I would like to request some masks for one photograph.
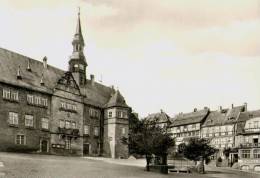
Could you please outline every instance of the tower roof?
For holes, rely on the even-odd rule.
[[[115,106],[122,107],[129,107],[126,103],[124,98],[119,91],[120,90],[116,90],[112,95],[110,99],[106,105],[106,107],[117,107]]]
[[[80,12],[80,10],[79,8],[78,17],[76,29],[75,35],[74,36],[73,43],[78,42],[82,44],[83,45],[84,45],[84,41],[81,28]]]

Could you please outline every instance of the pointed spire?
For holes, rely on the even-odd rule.
[[[78,19],[76,28],[76,32],[74,36],[74,40],[72,41],[79,41],[83,47],[84,45],[84,41],[81,28],[80,13],[80,6],[79,8],[78,15]]]

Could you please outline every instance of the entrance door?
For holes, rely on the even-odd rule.
[[[46,140],[42,140],[41,143],[41,151],[44,153],[48,152],[48,141]]]
[[[83,147],[83,154],[85,155],[89,155],[89,144],[84,144]]]

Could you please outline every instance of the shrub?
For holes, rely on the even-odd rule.
[[[21,145],[11,145],[13,146],[9,146],[6,150],[7,152],[11,152],[24,153],[30,153],[35,152],[40,149],[38,148],[40,147],[35,146]]]

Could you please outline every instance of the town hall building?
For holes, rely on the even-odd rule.
[[[127,104],[120,92],[112,87],[108,87],[95,81],[94,75],[90,75],[90,80],[86,77],[88,64],[83,52],[85,45],[81,29],[80,13],[78,17],[76,31],[72,43],[73,51],[68,62],[68,71],[61,70],[52,66],[47,63],[47,57],[43,58],[42,62],[30,58],[5,49],[0,48],[0,151],[9,151],[18,148],[30,149],[35,148],[36,152],[49,154],[64,155],[80,155],[102,156],[116,158],[128,158],[128,147],[121,142],[121,138],[128,135],[129,125],[129,114],[131,109]]]

